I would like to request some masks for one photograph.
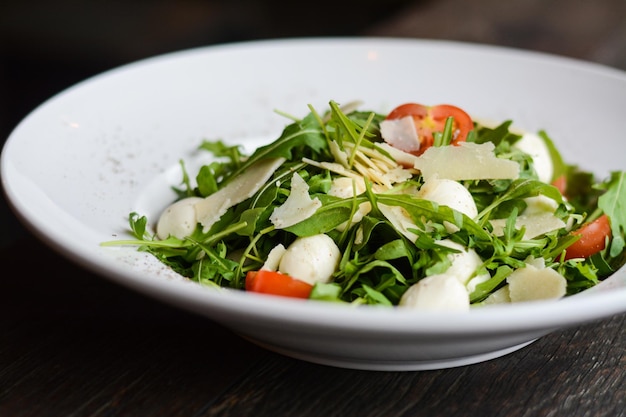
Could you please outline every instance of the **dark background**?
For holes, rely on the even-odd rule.
[[[218,43],[298,36],[339,36],[360,34],[366,28],[398,11],[409,1],[399,0],[348,2],[324,0],[309,3],[275,0],[265,1],[245,0],[209,1],[189,0],[175,1],[153,0],[62,0],[50,1],[25,0],[10,2],[1,7],[0,18],[0,130],[3,138],[32,109],[50,96],[79,81],[103,71],[136,60],[181,49],[205,46]]]
[[[342,36],[359,35],[367,28],[401,11],[404,6],[426,1],[388,0],[337,1],[327,0],[304,2],[277,0],[262,1],[250,0],[181,0],[177,1],[155,0],[22,0],[5,2],[0,7],[0,146],[5,141],[14,127],[31,111],[45,100],[78,82],[104,71],[137,60],[173,51],[221,43],[273,38],[316,36]],[[3,194],[0,201],[0,247],[5,245],[24,235],[25,231],[10,212]]]
[[[626,70],[626,0],[359,0],[318,0],[307,2],[280,0],[87,0],[7,0],[0,5],[0,146],[23,117],[45,100],[76,83],[106,70],[141,59],[173,51],[222,43],[272,38],[316,36],[381,36],[437,38],[492,44],[527,49],[580,58]],[[7,207],[4,196],[0,194],[0,248],[24,235],[24,231]]]

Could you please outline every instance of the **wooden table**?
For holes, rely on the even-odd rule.
[[[0,416],[305,416],[626,416],[626,314],[556,332],[502,358],[470,366],[423,372],[370,372],[327,367],[284,357],[255,346],[213,322],[162,304],[101,279],[63,259],[28,234],[18,236],[0,250],[0,261],[15,272],[4,272],[0,284]],[[622,0],[583,2],[529,0],[506,2],[487,0],[468,2],[444,0],[416,3],[395,16],[357,35],[444,38],[525,48],[591,60],[626,69],[626,3]]]

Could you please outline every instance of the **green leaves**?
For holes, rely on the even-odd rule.
[[[474,235],[479,239],[489,239],[487,232],[471,219],[464,215],[446,206],[439,206],[431,201],[419,199],[407,194],[383,194],[376,197],[376,201],[391,206],[399,206],[406,210],[413,220],[418,223],[422,223],[426,220],[442,224],[447,222],[465,230]]]
[[[604,194],[598,198],[598,205],[609,217],[611,221],[612,240],[609,253],[611,257],[618,257],[624,249],[624,234],[626,230],[626,173],[622,172],[612,172],[609,180],[600,187],[606,190]]]
[[[302,119],[293,118],[277,139],[257,149],[249,156],[243,154],[239,145],[232,146],[219,141],[203,141],[199,148],[212,154],[215,159],[201,167],[195,177],[197,185],[194,189],[182,160],[182,190],[175,189],[179,198],[193,196],[206,197],[225,187],[256,163],[267,158],[284,158],[269,180],[246,195],[246,199],[230,206],[225,202],[219,218],[206,233],[199,224],[191,235],[181,239],[170,237],[161,240],[151,234],[148,219],[134,212],[129,215],[129,226],[133,239],[105,242],[101,245],[135,245],[139,250],[148,252],[180,274],[203,284],[242,289],[247,271],[257,270],[265,264],[271,251],[279,244],[286,247],[298,237],[326,234],[332,237],[342,253],[340,264],[330,283],[316,283],[311,294],[311,299],[385,306],[396,306],[408,288],[426,276],[445,273],[453,262],[449,256],[455,251],[441,242],[447,239],[476,252],[482,262],[475,274],[490,274],[470,295],[471,303],[479,303],[506,284],[506,278],[529,258],[544,258],[548,267],[558,270],[568,281],[568,293],[574,293],[593,286],[625,262],[626,202],[626,173],[614,171],[604,183],[597,184],[591,174],[564,163],[557,149],[545,132],[539,132],[549,149],[556,176],[566,175],[568,186],[567,200],[555,186],[537,181],[532,158],[514,146],[521,136],[510,132],[511,120],[492,128],[478,126],[467,139],[477,143],[494,142],[497,156],[520,164],[520,176],[518,180],[464,181],[480,213],[473,219],[449,207],[416,197],[415,191],[424,183],[418,171],[410,171],[403,183],[376,182],[391,159],[392,169],[399,168],[388,154],[382,154],[374,144],[382,140],[379,126],[385,116],[374,112],[346,110],[332,100],[322,117],[311,107],[308,115]],[[557,208],[555,215],[564,220],[593,218],[604,212],[610,217],[612,236],[610,248],[585,260],[560,261],[563,251],[576,239],[563,228],[526,240],[524,228],[516,229],[518,217],[528,206],[526,198],[543,196],[554,201]],[[306,183],[310,197],[319,199],[322,204],[312,215],[284,229],[276,229],[269,219],[274,210],[285,202],[291,192],[291,180],[296,172]],[[367,191],[357,196],[342,198],[327,194],[339,175],[362,180]],[[442,131],[434,134],[435,146],[449,146],[453,133],[450,118]],[[496,236],[494,219],[507,219]]]
[[[280,137],[271,143],[267,145],[260,147],[233,172],[229,176],[229,178],[235,177],[257,161],[261,159],[282,157],[288,160],[299,160],[303,157],[311,157],[325,150],[327,144],[326,139],[320,126],[318,121],[313,114],[310,114],[300,121],[293,123],[286,127]],[[293,156],[297,153],[297,157]]]
[[[491,203],[478,214],[477,219],[488,219],[490,213],[498,206],[511,201],[542,195],[552,199],[561,205],[564,201],[562,196],[556,187],[537,180],[527,179],[519,179],[512,182],[508,188],[501,194],[497,195]]]

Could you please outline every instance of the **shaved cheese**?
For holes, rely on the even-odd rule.
[[[429,147],[415,162],[414,167],[422,172],[423,176],[427,179],[435,175],[442,179],[463,180],[498,179],[516,179],[519,175],[519,166],[516,162],[496,157],[494,152],[495,146],[492,142],[477,144],[470,142],[462,142],[456,146]]]
[[[532,264],[527,263],[525,267],[515,270],[507,279],[509,290],[509,295],[512,302],[532,301],[536,300],[557,299],[566,295],[567,282],[565,278],[553,269],[549,268],[539,268]]]
[[[280,263],[281,258],[282,258],[286,251],[286,249],[283,244],[279,244],[270,251],[264,264],[261,268],[261,270],[277,271]]]
[[[329,144],[329,149],[335,160],[338,163],[342,165],[342,167],[347,168],[349,167],[348,161],[348,157],[347,153],[340,148],[336,141],[330,141]]]
[[[275,208],[269,219],[274,226],[278,229],[286,228],[307,219],[315,213],[322,205],[321,201],[317,198],[311,199],[308,193],[309,188],[307,183],[296,173],[294,173],[291,182],[291,191],[286,201],[280,206]]]
[[[531,214],[543,212],[547,212],[554,213],[558,207],[558,203],[551,198],[547,197],[543,195],[537,195],[539,196],[525,198],[524,200],[527,205],[526,209],[524,210],[523,214]]]
[[[328,191],[328,195],[334,196],[342,198],[351,198],[355,196],[355,195],[359,195],[366,191],[365,183],[363,178],[358,178],[338,177],[332,180],[330,188]]]
[[[490,294],[482,303],[484,305],[505,304],[511,302],[509,291],[509,287],[505,285],[501,288]]]
[[[272,158],[259,161],[249,167],[241,174],[235,178],[226,186],[195,204],[196,216],[197,220],[203,227],[203,231],[207,232],[213,224],[219,220],[224,213],[231,207],[253,196],[269,179],[276,170],[285,160],[284,158]]]
[[[554,215],[554,213],[558,207],[558,203],[554,200],[540,194],[539,196],[526,198],[524,200],[527,206],[523,213],[516,218],[515,227],[518,230],[525,226],[524,239],[528,240],[549,232],[566,227],[566,223],[562,220]],[[497,236],[502,236],[506,225],[506,219],[492,219],[491,223],[493,227],[493,234]]]
[[[381,182],[386,184],[390,184],[401,183],[407,181],[413,177],[414,173],[409,170],[403,168],[399,166],[388,171],[381,175]]]
[[[375,143],[375,147],[379,147],[385,152],[389,154],[397,163],[405,167],[413,167],[418,160],[418,156],[412,154],[398,149],[386,143]]]
[[[381,212],[390,222],[394,227],[396,229],[412,242],[416,241],[418,237],[415,233],[408,229],[418,229],[417,227],[405,209],[399,206],[391,206],[379,203],[378,207]]]
[[[516,218],[515,227],[518,230],[525,226],[524,240],[527,240],[558,229],[564,228],[566,225],[563,221],[549,212],[535,212],[537,213],[525,214],[520,215]],[[502,236],[504,232],[504,228],[506,224],[507,219],[492,219],[491,223],[493,227],[493,234],[497,236]]]
[[[380,123],[380,130],[383,140],[396,148],[406,152],[415,152],[419,150],[421,145],[413,117],[407,116],[399,119],[385,120]]]
[[[329,195],[347,199],[363,193],[366,189],[366,187],[363,179],[358,180],[346,177],[337,177],[332,181],[331,186],[327,194]],[[362,202],[358,207],[352,219],[343,223],[336,227],[337,230],[342,231],[361,221],[363,217],[371,211],[371,203],[367,202]]]
[[[312,160],[308,158],[302,158],[302,161],[308,164],[337,173],[338,174],[347,177],[359,179],[363,179],[363,176],[345,167],[341,164],[336,162],[327,162],[323,161],[321,162]]]

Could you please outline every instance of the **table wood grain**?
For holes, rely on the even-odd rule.
[[[36,253],[37,266],[0,280],[0,330],[0,416],[347,416],[423,415],[428,416],[532,416],[555,415],[582,416],[622,416],[626,407],[626,314],[553,333],[510,355],[476,365],[422,372],[388,372],[341,369],[296,360],[261,349],[211,321],[157,302],[97,277],[65,260],[35,240],[26,239],[2,254],[1,263],[25,264]]]
[[[554,332],[518,351],[501,358],[469,366],[421,372],[389,372],[342,369],[300,361],[262,349],[208,319],[163,304],[104,279],[71,263],[27,233],[0,249],[0,262],[5,268],[0,281],[0,417],[81,416],[303,416],[512,416],[626,416],[626,314]],[[432,38],[479,42],[560,54],[626,69],[626,4],[623,0],[575,1],[558,0],[472,1],[418,1],[407,5],[401,12],[355,35]]]

